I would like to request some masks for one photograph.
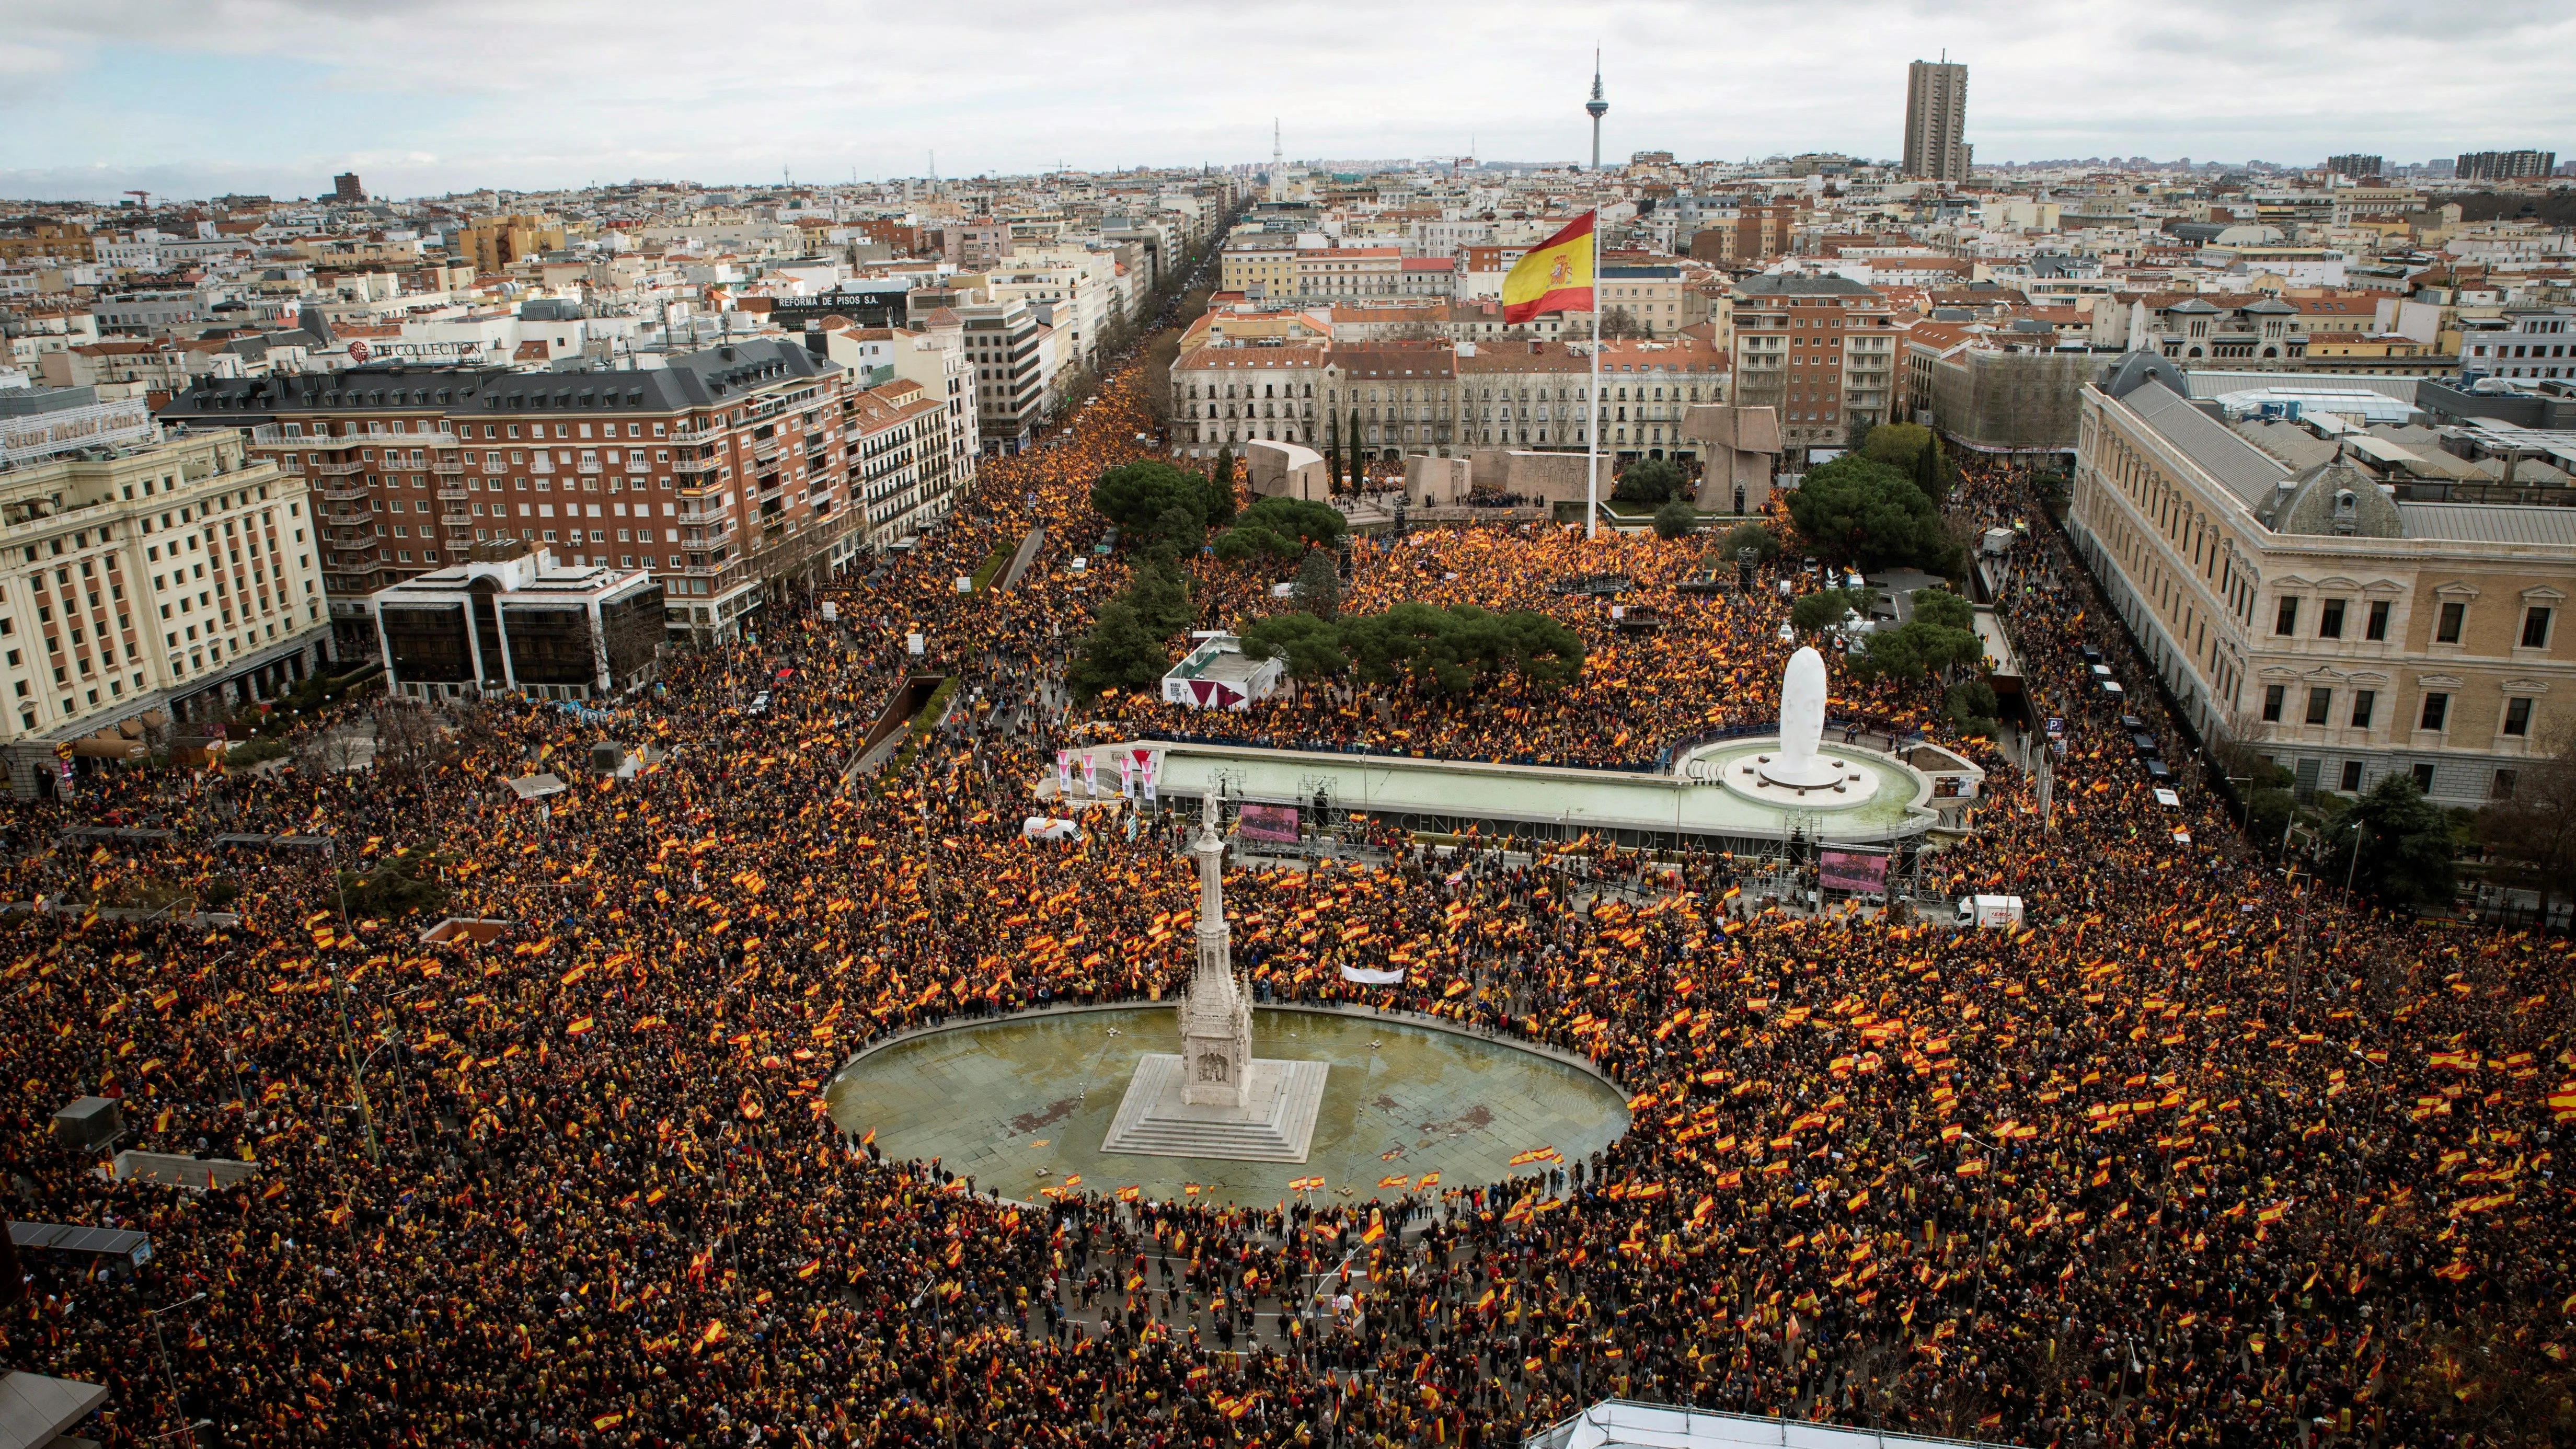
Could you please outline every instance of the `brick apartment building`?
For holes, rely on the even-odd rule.
[[[203,380],[163,409],[164,420],[246,429],[253,452],[312,485],[325,536],[323,572],[343,653],[363,657],[375,651],[367,597],[386,586],[465,561],[474,543],[514,538],[539,545],[569,564],[647,570],[664,589],[673,633],[725,633],[762,604],[768,585],[837,567],[870,540],[851,481],[862,443],[862,397],[840,368],[793,341],[763,338],[670,357],[660,368],[531,373],[479,368],[360,367],[333,375]]]

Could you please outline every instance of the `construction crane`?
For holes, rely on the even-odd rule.
[[[136,206],[140,209],[148,209],[149,193],[143,190],[129,190],[121,193],[136,198]]]

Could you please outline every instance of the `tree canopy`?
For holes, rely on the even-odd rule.
[[[1788,499],[1792,519],[1817,552],[1835,560],[1857,564],[1866,571],[1911,566],[1946,572],[1955,547],[1944,538],[1935,504],[1903,473],[1867,457],[1847,454],[1808,471]]]
[[[1167,640],[1191,626],[1197,615],[1184,577],[1157,558],[1140,563],[1126,588],[1096,611],[1092,630],[1084,637],[1066,677],[1069,689],[1086,699],[1108,690],[1140,690],[1151,686],[1168,665]]]
[[[1747,522],[1732,527],[1720,540],[1719,547],[1726,563],[1734,563],[1743,549],[1750,548],[1755,551],[1757,562],[1766,562],[1778,558],[1783,548],[1776,533],[1761,523]]]
[[[2419,792],[2411,776],[2391,773],[2358,799],[2321,842],[2321,861],[2327,868],[2336,863],[2346,864],[2356,889],[2392,906],[2412,908],[2447,903],[2453,892],[2453,842],[2448,815]]]
[[[1169,525],[1168,515],[1176,509],[1189,516],[1200,531],[1231,522],[1235,513],[1232,489],[1201,474],[1186,471],[1161,461],[1145,460],[1108,470],[1093,484],[1090,501],[1094,510],[1118,525],[1127,538],[1141,544],[1166,535]]]
[[[1659,506],[1653,516],[1653,527],[1658,536],[1667,540],[1685,537],[1697,530],[1700,521],[1696,510],[1687,499],[1675,498]]]
[[[1342,536],[1348,524],[1341,513],[1327,504],[1283,497],[1260,497],[1236,516],[1233,526],[1217,538],[1215,547],[1218,557],[1233,562],[1264,558],[1294,559],[1310,545],[1330,544]]]
[[[1410,683],[1456,695],[1467,694],[1507,672],[1533,684],[1553,688],[1570,682],[1579,674],[1585,651],[1579,637],[1544,614],[1520,610],[1501,614],[1463,605],[1446,608],[1417,602],[1398,604],[1378,614],[1347,617],[1331,622],[1303,613],[1270,616],[1244,631],[1245,654],[1257,660],[1285,655],[1290,673],[1301,680],[1336,677],[1348,671],[1376,686]]]
[[[1631,464],[1617,479],[1611,495],[1612,502],[1648,508],[1655,507],[1678,495],[1686,493],[1686,483],[1680,469],[1668,460],[1645,459]]]
[[[1296,596],[1307,612],[1328,621],[1338,616],[1341,592],[1339,575],[1333,554],[1324,550],[1309,551],[1300,565],[1295,583]]]
[[[1952,669],[1977,663],[1983,658],[1984,644],[1973,628],[1973,609],[1963,598],[1942,590],[1927,588],[1915,591],[1909,619],[1897,629],[1873,632],[1865,649],[1851,661],[1855,672],[1865,679],[1885,676],[1907,681],[1936,676],[1946,679]]]
[[[1799,596],[1791,606],[1791,623],[1801,634],[1815,634],[1839,625],[1851,614],[1863,612],[1868,604],[1865,597],[1856,598],[1852,592],[1840,589],[1826,589]]]

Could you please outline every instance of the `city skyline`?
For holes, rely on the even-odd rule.
[[[2497,46],[2538,54],[2576,42],[2576,15],[2537,3],[2499,6],[2475,37],[2405,31],[2411,12],[2356,27],[2349,7],[2282,5],[2255,15],[2200,2],[2145,28],[2103,5],[2033,15],[1991,6],[1929,16],[1908,6],[1866,2],[1799,11],[1771,4],[1607,5],[1574,17],[1444,5],[1420,18],[1459,39],[1452,63],[1391,83],[1382,69],[1324,63],[1348,38],[1346,6],[1314,6],[1310,35],[1264,51],[1282,83],[1227,57],[1234,38],[1215,13],[1177,5],[1124,16],[1114,33],[1035,8],[970,25],[937,12],[870,19],[869,57],[846,72],[802,62],[829,38],[815,26],[755,15],[729,24],[723,44],[708,46],[693,12],[652,2],[628,8],[615,31],[598,34],[587,11],[460,1],[385,15],[327,0],[237,0],[209,6],[21,0],[0,53],[0,196],[108,201],[133,188],[170,196],[323,194],[335,172],[357,170],[375,193],[400,197],[481,189],[554,190],[647,177],[740,186],[926,175],[1012,174],[1044,170],[1236,164],[1267,156],[1273,115],[1285,117],[1290,156],[1450,156],[1575,165],[1589,155],[1588,64],[1596,41],[1614,106],[1603,128],[1603,159],[1668,149],[1683,161],[1821,150],[1890,159],[1902,151],[1907,63],[1948,53],[1977,79],[1967,136],[1982,164],[2137,154],[2314,163],[2335,152],[2378,152],[2397,162],[2522,146],[2559,150],[2576,104],[2537,73],[2487,65]],[[2346,99],[2369,45],[2404,39],[2415,61],[2402,86],[2374,78],[2367,105]],[[1728,58],[1759,36],[1760,83]],[[940,55],[936,72],[875,58]]]

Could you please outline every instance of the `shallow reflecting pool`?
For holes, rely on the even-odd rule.
[[[1444,1187],[1480,1184],[1532,1169],[1506,1167],[1516,1152],[1553,1146],[1571,1160],[1607,1146],[1627,1129],[1627,1111],[1616,1089],[1575,1068],[1515,1047],[1378,1018],[1271,1009],[1253,1013],[1256,1057],[1325,1060],[1331,1067],[1306,1163],[1261,1163],[1104,1153],[1099,1149],[1140,1054],[1175,1050],[1173,1009],[1156,1006],[995,1021],[928,1035],[883,1049],[844,1071],[825,1091],[835,1122],[854,1134],[876,1131],[876,1145],[892,1159],[938,1158],[946,1170],[1019,1199],[1078,1175],[1081,1189],[1102,1192],[1135,1185],[1157,1198],[1180,1197],[1191,1182],[1216,1199],[1267,1206],[1288,1196],[1292,1178],[1322,1176],[1328,1200],[1345,1201],[1402,1192],[1380,1180],[1439,1172]]]

